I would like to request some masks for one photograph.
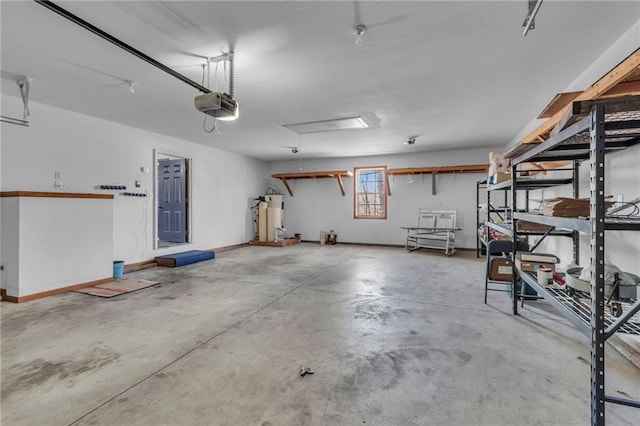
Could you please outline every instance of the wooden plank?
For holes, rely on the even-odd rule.
[[[489,165],[487,164],[478,164],[476,165],[468,165],[448,166],[426,167],[405,168],[389,169],[385,172],[389,175],[398,175],[421,174],[444,173],[476,173],[488,171]]]
[[[629,56],[603,77],[576,97],[575,100],[585,100],[596,99],[607,92],[634,72],[640,65],[640,49],[638,49]],[[555,127],[566,112],[569,106],[563,108],[523,138],[521,142],[525,144],[539,142],[538,137],[548,133]]]
[[[48,198],[71,198],[94,199],[113,199],[115,195],[111,194],[103,194],[81,193],[50,192],[26,191],[5,191],[0,193],[0,197],[25,197]]]
[[[640,79],[635,81],[622,82],[618,84],[603,94],[600,98],[604,98],[621,96],[634,95],[640,95]]]
[[[285,240],[276,242],[270,241],[265,241],[253,240],[249,241],[249,245],[257,246],[276,247],[284,247],[299,243],[300,243],[300,240],[293,238],[286,238]]]
[[[290,196],[293,196],[292,189],[291,189],[287,180],[287,178],[283,177],[278,178],[281,180],[288,192]]]
[[[336,175],[336,178],[342,194],[342,196],[344,196],[346,195],[344,185],[342,180],[342,176],[340,175]]]
[[[291,179],[317,178],[332,178],[338,175],[342,177],[353,177],[353,172],[346,170],[342,170],[340,171],[330,171],[308,172],[280,173],[282,174],[272,174],[272,177],[280,179],[284,178]]]
[[[603,98],[595,100],[574,101],[569,108],[568,107],[554,129],[550,132],[550,136],[554,136],[571,125],[587,116],[595,104],[606,105],[606,113],[611,113],[640,110],[640,96],[624,96],[612,98]]]
[[[576,92],[557,93],[554,97],[544,109],[540,113],[537,118],[542,119],[552,117],[556,113],[562,109],[574,100],[581,92]]]

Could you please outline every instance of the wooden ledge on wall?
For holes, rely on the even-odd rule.
[[[70,198],[93,199],[114,199],[114,194],[104,194],[82,193],[54,192],[28,191],[4,191],[0,193],[0,197],[10,198],[11,197],[23,197],[46,198]]]
[[[272,178],[280,179],[286,188],[290,196],[294,196],[292,190],[288,183],[288,179],[304,179],[327,178],[336,178],[340,189],[343,196],[347,195],[346,194],[342,178],[347,177],[353,177],[353,172],[346,170],[342,170],[338,171],[330,171],[308,172],[298,172],[290,173],[272,174]]]
[[[477,164],[475,165],[467,165],[445,166],[419,167],[389,169],[385,170],[388,175],[401,175],[424,174],[453,173],[473,173],[488,172],[489,164]]]
[[[432,195],[436,195],[436,180],[435,176],[438,174],[455,173],[482,173],[487,172],[489,168],[489,164],[477,164],[475,165],[438,166],[388,169],[386,171],[386,176],[391,175],[403,175],[430,174],[432,177]],[[390,186],[387,181],[386,190],[387,188],[387,195],[390,196],[391,192]]]

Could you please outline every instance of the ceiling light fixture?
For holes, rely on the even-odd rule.
[[[416,141],[417,136],[410,136],[404,143],[404,144],[409,145],[414,145]]]
[[[124,82],[125,83],[128,85],[128,90],[129,88],[130,93],[134,94],[135,92],[135,87],[138,83],[135,81],[127,79],[125,79]]]
[[[543,0],[528,0],[528,12],[522,25],[524,29],[523,36],[526,36],[529,31],[535,29],[535,18],[542,4]]]
[[[292,131],[299,134],[316,133],[330,131],[362,129],[369,128],[370,126],[368,122],[360,115],[356,116],[318,121],[300,123],[288,124],[283,126]]]
[[[360,25],[355,25],[353,28],[353,32],[355,36],[355,43],[358,47],[362,44],[364,35],[367,31],[367,27],[362,24],[358,24]]]

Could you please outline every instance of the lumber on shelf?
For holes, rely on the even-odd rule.
[[[620,83],[630,83],[623,81],[628,77],[637,71],[640,66],[640,49],[638,49],[599,80],[574,98],[575,101],[582,101],[598,99],[604,96],[611,91],[617,92],[617,95],[625,95],[630,93],[622,92],[620,88],[614,88]],[[547,139],[550,132],[556,127],[571,105],[568,104],[554,114],[537,128],[522,139],[521,143],[526,144],[540,142],[540,138]],[[629,84],[625,86],[633,91],[637,90],[637,86]]]

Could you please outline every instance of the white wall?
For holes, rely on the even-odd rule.
[[[625,201],[630,201],[640,196],[640,145],[605,157],[605,194],[614,196],[614,202],[618,195],[622,194]],[[640,233],[628,231],[606,231],[605,236],[605,256],[608,261],[612,262],[625,271],[640,275]],[[560,258],[563,266],[572,262],[572,246],[570,238],[562,237],[547,237],[537,251],[557,254]],[[567,185],[561,188],[532,191],[531,198],[540,199],[548,199],[558,196],[571,196],[571,186]],[[580,198],[589,198],[589,162],[581,162],[580,171]],[[586,266],[590,264],[590,248],[588,235],[581,235],[580,252],[580,266]]]
[[[130,263],[151,259],[157,255],[190,249],[208,249],[247,242],[254,235],[250,208],[254,196],[265,192],[265,176],[268,176],[267,163],[217,149],[36,103],[30,102],[31,117],[29,128],[2,123],[1,190],[54,191],[54,172],[60,172],[64,191],[100,193],[95,187],[101,184],[113,184],[126,185],[128,191],[154,193],[153,151],[168,153],[192,159],[191,170],[193,244],[172,249],[153,250],[153,234],[155,206],[153,197],[144,198],[116,196],[114,204],[113,258]],[[2,110],[21,110],[22,100],[2,94]],[[134,188],[134,180],[141,180],[142,188]],[[149,173],[140,172],[141,167],[149,168]],[[212,138],[225,137],[212,134]]]
[[[475,248],[476,225],[475,220],[475,182],[485,177],[484,173],[459,173],[437,175],[437,195],[432,195],[431,175],[413,176],[413,184],[406,183],[406,176],[389,177],[392,195],[388,198],[388,216],[386,220],[354,219],[354,185],[353,178],[345,178],[346,197],[341,195],[337,182],[334,178],[289,180],[294,196],[290,196],[280,181],[273,179],[271,186],[285,194],[285,206],[284,221],[288,236],[301,232],[303,240],[319,240],[319,232],[333,229],[338,235],[338,242],[347,242],[389,244],[404,244],[406,235],[401,226],[416,226],[418,208],[437,210],[457,209],[458,215],[458,226],[463,229],[456,236],[456,247]],[[383,166],[390,168],[475,164],[488,164],[488,152],[494,150],[501,152],[501,147],[480,149],[417,153],[402,155],[344,158],[302,161],[302,171],[353,170],[354,167]],[[299,172],[300,164],[297,158],[291,161],[270,163],[270,173]]]

